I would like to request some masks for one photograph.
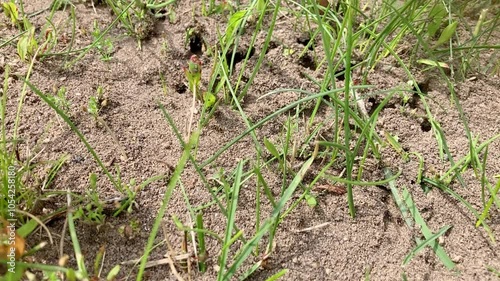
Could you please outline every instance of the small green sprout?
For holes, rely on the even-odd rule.
[[[67,99],[67,89],[63,86],[58,89],[56,94],[52,96],[48,96],[49,99],[60,109],[66,112],[69,112],[71,104]]]
[[[311,207],[316,207],[318,203],[317,202],[316,197],[308,193],[308,194],[305,195],[305,197],[307,204]]]
[[[35,38],[35,27],[30,25],[27,29],[28,31],[23,35],[20,38],[17,45],[17,52],[19,56],[22,61],[26,61],[32,56],[33,56],[38,48],[38,43],[36,39]]]
[[[202,67],[202,63],[197,55],[192,55],[188,62],[188,66],[183,68],[185,75],[189,85],[189,89],[197,99],[203,102],[205,108],[210,108],[214,105],[216,101],[216,97],[213,93],[209,92],[201,93],[200,88],[201,75]]]
[[[104,38],[103,36],[100,41],[95,44],[95,48],[97,49],[101,56],[101,60],[104,61],[108,61],[112,59],[113,50],[114,48],[112,42],[109,38]],[[95,42],[96,41],[97,41],[99,37],[100,37],[102,33],[96,20],[95,19],[93,26],[92,36]]]
[[[94,118],[96,122],[97,121],[99,116],[99,111],[104,107],[107,105],[107,100],[104,96],[104,89],[102,86],[98,86],[97,91],[97,95],[95,96],[91,96],[88,103],[87,112],[91,114]]]
[[[99,108],[97,99],[95,96],[91,96],[89,99],[87,110],[87,112],[91,114],[94,118],[96,120],[97,120],[99,112]]]
[[[204,107],[208,109],[209,108],[210,108],[215,104],[216,100],[216,96],[213,94],[209,92],[205,92],[203,95]]]
[[[197,55],[192,55],[188,63],[188,67],[184,67],[183,69],[187,80],[188,80],[189,86],[189,90],[193,93],[197,95],[197,98],[199,98],[199,86],[201,79],[202,64],[200,60]]]
[[[19,16],[18,9],[15,3],[11,0],[11,2],[2,3],[3,10],[6,17],[11,19],[12,25],[19,25]]]
[[[83,206],[81,206],[75,211],[74,215],[74,219],[82,219],[85,223],[96,224],[100,225],[104,223],[105,217],[103,213],[103,205],[101,201],[97,192],[97,176],[95,173],[91,173],[89,179],[89,189],[86,193],[86,196],[89,200],[89,202]]]

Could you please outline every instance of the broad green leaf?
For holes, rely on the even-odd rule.
[[[35,39],[35,29],[32,25],[27,32],[20,38],[17,45],[17,49],[19,57],[24,61],[30,56],[33,55],[38,47],[38,43]]]
[[[229,20],[226,30],[225,35],[223,39],[224,43],[225,44],[232,41],[233,36],[236,29],[240,24],[244,18],[247,12],[247,10],[242,10],[233,14]]]
[[[7,2],[2,4],[5,16],[11,19],[12,24],[16,24],[17,23],[19,18],[18,14],[18,10],[14,2]]]
[[[267,149],[275,158],[279,159],[280,157],[280,155],[278,151],[272,142],[271,142],[266,138],[264,138],[264,142],[265,146]]]
[[[439,3],[433,7],[429,13],[429,17],[430,21],[427,27],[427,33],[431,38],[435,35],[439,28],[443,20],[446,15],[446,10],[443,4]]]
[[[458,21],[454,21],[445,28],[441,34],[435,46],[436,47],[448,41],[452,36],[455,32],[458,24]]]
[[[66,273],[66,276],[67,280],[72,281],[76,281],[77,279],[75,271],[73,269],[69,269]]]
[[[120,270],[120,266],[118,265],[116,265],[108,274],[106,278],[106,280],[111,281],[111,280],[115,280],[115,279],[118,274]]]
[[[172,217],[172,221],[173,219],[174,223],[178,229],[182,230],[184,227],[182,223],[179,219],[178,217],[173,214]]]
[[[450,68],[448,64],[443,62],[434,61],[434,60],[425,59],[421,59],[417,61],[419,63],[428,65],[438,67],[445,68],[449,69]]]
[[[26,36],[22,36],[18,41],[17,48],[17,52],[21,60],[24,61],[26,60],[28,49],[27,41],[27,37]]]
[[[97,98],[93,96],[92,96],[89,98],[88,107],[87,109],[89,113],[95,117],[99,116],[98,115],[98,105]]]
[[[25,238],[30,234],[38,227],[38,223],[36,220],[32,219],[18,229],[17,230],[18,235],[24,238]]]
[[[309,194],[306,194],[305,197],[307,204],[311,207],[316,207],[317,205],[317,201],[315,197]]]
[[[216,96],[213,94],[209,92],[207,92],[203,95],[204,103],[204,107],[208,109],[209,108],[210,108],[215,104],[216,100]]]
[[[264,12],[265,12],[266,5],[266,1],[264,0],[258,0],[256,7],[256,9],[258,12],[260,14]]]

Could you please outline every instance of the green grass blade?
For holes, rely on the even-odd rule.
[[[123,190],[121,186],[117,181],[111,174],[102,162],[97,154],[90,144],[89,144],[84,136],[76,126],[65,113],[65,112],[56,106],[51,99],[50,99],[44,94],[36,87],[28,81],[23,78],[21,78],[31,89],[34,92],[52,108],[68,125],[71,129],[80,139],[91,154],[102,170],[106,175],[113,185],[117,190],[123,193]]]
[[[285,275],[287,272],[288,274],[288,269],[282,269],[282,270],[268,278],[268,279],[265,280],[268,281],[273,281],[277,280],[281,277]]]
[[[464,205],[476,218],[479,218],[480,216],[474,207],[467,201],[453,190],[448,187],[448,186],[441,183],[428,178],[424,177],[422,181],[424,184],[428,184],[436,187],[445,192],[449,194]],[[493,242],[495,241],[495,239],[490,227],[488,226],[484,220],[482,220],[481,223]]]
[[[136,280],[141,281],[143,277],[147,261],[148,258],[153,246],[155,238],[159,229],[159,227],[164,215],[172,194],[182,173],[191,153],[191,149],[197,145],[199,139],[200,131],[197,129],[193,131],[188,143],[184,146],[182,155],[181,156],[170,180],[167,186],[161,206],[159,210],[154,223],[146,246],[144,252],[139,269]]]
[[[207,253],[205,243],[205,233],[201,231],[199,231],[198,233],[197,231],[197,236],[199,248],[199,268],[200,272],[204,273],[206,271],[207,267],[205,261],[207,258]],[[203,218],[203,214],[201,211],[196,214],[196,225],[197,229],[201,230],[205,230],[204,227]]]
[[[297,89],[282,89],[271,92],[274,93],[289,91],[301,93],[308,95],[304,98],[297,101],[293,102],[286,106],[265,117],[247,129],[241,134],[229,142],[227,143],[204,162],[201,164],[200,168],[203,168],[211,163],[216,159],[225,151],[230,147],[247,135],[270,120],[287,111],[294,108],[298,105],[317,98],[329,95],[333,93],[338,93],[344,91],[344,88],[339,88],[334,90],[313,94],[309,92]],[[356,86],[351,88],[361,89],[368,88],[368,86]],[[336,99],[335,102],[343,103],[337,100]]]
[[[347,184],[362,186],[371,186],[382,185],[388,183],[389,183],[397,178],[401,175],[402,171],[403,170],[399,170],[397,174],[389,178],[384,179],[379,181],[373,181],[369,182],[363,181],[350,180],[343,178],[338,177],[329,175],[325,175],[324,177],[329,179],[330,180]]]
[[[409,192],[406,187],[403,187],[402,195],[404,203],[407,205],[408,209],[412,216],[416,224],[420,226],[421,231],[424,236],[427,241],[434,235],[430,229],[429,229],[424,220],[420,214],[413,201]],[[441,246],[435,241],[430,242],[432,248],[437,256],[446,268],[450,270],[456,269],[456,265],[451,259],[445,251],[443,247]]]
[[[220,269],[218,273],[218,278],[216,279],[220,281],[225,280],[229,280],[223,278],[227,262],[229,246],[232,244],[231,241],[233,234],[236,212],[238,205],[239,193],[241,185],[241,180],[243,165],[243,161],[239,161],[238,165],[236,170],[235,181],[233,185],[230,206],[228,209],[228,216],[223,247],[222,252],[219,259],[219,265]]]
[[[253,249],[257,246],[260,240],[265,234],[269,232],[270,228],[273,226],[274,222],[284,208],[286,204],[291,198],[296,189],[299,185],[314,160],[314,156],[307,160],[303,165],[290,184],[281,197],[273,211],[270,218],[266,221],[258,232],[245,244],[237,257],[236,257],[234,262],[224,276],[223,280],[230,280],[232,276],[236,273],[238,269],[247,258],[251,254]]]
[[[83,275],[84,277],[88,277],[84,261],[84,257],[81,251],[81,249],[76,232],[72,212],[68,212],[67,214],[68,226],[71,239],[73,246],[74,251],[77,264],[79,270]]]
[[[436,233],[430,236],[429,238],[424,241],[420,243],[407,255],[403,261],[402,265],[404,266],[407,265],[416,254],[421,251],[427,246],[435,247],[433,246],[437,245],[437,243],[436,239],[445,234],[451,227],[452,226],[444,226]]]
[[[476,223],[476,227],[479,227],[479,225],[484,224],[484,220],[488,217],[490,209],[495,200],[494,200],[500,189],[500,179],[499,179],[492,193],[490,198],[484,207],[483,211],[478,219]]]

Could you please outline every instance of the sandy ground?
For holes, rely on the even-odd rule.
[[[499,246],[492,243],[483,229],[475,227],[475,218],[462,204],[437,189],[425,194],[416,182],[418,163],[414,158],[405,163],[391,147],[382,148],[384,162],[394,171],[403,170],[397,181],[398,187],[407,187],[431,230],[435,232],[445,225],[453,226],[439,242],[457,265],[460,273],[447,271],[429,248],[420,253],[405,267],[401,266],[402,260],[415,246],[415,237],[421,233],[406,226],[389,191],[383,187],[355,187],[354,196],[358,214],[355,219],[349,218],[346,197],[338,194],[316,191],[318,206],[313,208],[303,203],[284,220],[277,234],[276,247],[265,268],[261,269],[248,280],[263,280],[286,267],[289,271],[283,280],[361,280],[368,271],[372,280],[398,280],[405,271],[409,280],[495,280],[495,276],[486,270],[487,265],[500,270]],[[113,29],[115,51],[110,62],[102,62],[94,50],[69,70],[63,70],[61,57],[50,58],[36,64],[30,81],[47,94],[62,86],[67,87],[71,118],[108,166],[118,165],[124,181],[134,179],[138,182],[159,174],[170,174],[181,155],[180,145],[157,104],[163,104],[179,128],[183,129],[189,116],[191,95],[183,89],[185,79],[182,68],[192,54],[184,44],[186,27],[193,24],[189,2],[177,7],[177,22],[164,21],[157,24],[151,38],[143,42],[143,49],[137,52],[137,42],[121,35],[123,30]],[[28,92],[22,113],[20,136],[24,141],[18,149],[22,161],[38,153],[36,163],[57,159],[66,154],[70,157],[56,177],[51,189],[84,192],[88,189],[89,173],[99,174],[98,188],[100,199],[112,198],[120,195],[109,183],[79,139],[36,94]],[[325,72],[310,70],[308,63],[296,55],[282,56],[286,49],[302,50],[301,40],[303,33],[292,28],[292,20],[282,14],[263,65],[243,102],[244,112],[253,123],[300,97],[292,92],[257,99],[270,91],[280,88],[298,88],[314,92],[319,90],[303,73],[321,80]],[[98,227],[80,222],[76,227],[87,265],[91,265],[100,247],[106,245],[106,255],[103,272],[124,261],[140,258],[165,191],[165,182],[154,182],[141,191],[137,198],[138,207],[134,212],[114,218],[108,217],[105,224]],[[377,132],[386,131],[397,137],[406,151],[420,153],[425,160],[426,175],[430,177],[448,169],[451,162],[440,160],[436,140],[426,118],[422,100],[415,98],[410,107],[403,108],[401,99],[396,95],[382,111],[377,124]],[[476,79],[457,83],[457,93],[473,135],[482,142],[500,133],[500,78],[477,75]],[[414,75],[423,80],[430,78],[426,100],[445,133],[450,152],[456,162],[468,153],[468,144],[464,129],[446,86],[440,82],[436,74],[413,69]],[[202,133],[197,159],[201,162],[247,128],[238,112],[226,105],[222,105]],[[96,14],[90,5],[76,4],[77,30],[76,46],[84,46],[92,40],[90,33],[94,19],[102,26],[108,25],[114,20],[107,7],[96,6]],[[222,167],[228,172],[235,168],[238,161],[255,158],[254,142],[246,136],[203,171],[212,176]],[[402,69],[388,59],[371,73],[368,82],[380,90],[406,86],[407,79]],[[250,235],[255,229],[255,181],[251,180],[242,188],[237,221],[238,227]],[[168,238],[179,252],[182,236],[171,220],[172,214],[188,222],[188,213],[181,189],[176,188],[164,220]],[[182,183],[192,206],[208,203],[212,199],[192,167],[188,165],[182,176]],[[481,209],[480,182],[470,170],[463,174],[465,187],[454,181],[450,187],[477,208]],[[83,111],[98,86],[103,86],[108,104],[99,114],[111,130],[97,125],[90,115]],[[276,143],[282,138],[285,117],[280,117],[256,131],[260,141],[265,137]],[[215,239],[207,239],[210,256],[207,274],[194,273],[194,280],[216,280],[216,256],[221,246]],[[204,39],[210,44],[217,43],[216,25],[222,30],[224,17],[201,18],[197,24],[202,27]],[[223,216],[215,206],[204,210],[205,227],[222,236],[225,228]],[[25,74],[27,66],[16,57],[14,46],[2,48],[0,70],[8,63],[14,73]],[[8,128],[12,129],[18,94],[22,86],[22,82],[13,75],[9,82]],[[497,141],[490,145],[486,172],[491,182],[500,172],[500,146]],[[54,243],[32,257],[35,262],[57,264],[60,238]],[[148,268],[145,280],[176,280],[167,265]],[[255,54],[250,60],[244,73],[244,79],[248,79],[257,61],[266,35],[264,31],[257,39]],[[370,162],[365,167],[364,180],[382,180],[384,175],[379,164]],[[281,183],[280,175],[275,173],[275,166],[264,171],[270,187],[278,193]],[[34,0],[26,4],[26,12],[31,13],[47,7],[50,1]],[[29,248],[47,239],[45,232],[37,232],[26,239]],[[132,221],[138,223],[138,230],[131,235],[122,235],[118,229]],[[55,236],[62,231],[63,217],[49,221],[48,226]],[[498,211],[493,211],[489,225],[494,233],[500,233]],[[208,81],[211,58],[202,53],[201,58],[207,68],[203,76],[203,83]],[[130,273],[134,280],[135,270],[130,266],[124,266],[119,277],[123,280]],[[150,260],[162,258],[167,249],[163,246],[152,253]],[[45,23],[46,12],[32,18],[37,27]],[[69,236],[64,239],[64,252],[71,255],[72,249]],[[44,206],[47,212],[65,203],[61,196],[61,201]],[[16,30],[2,26],[1,34],[14,35]],[[54,22],[66,19],[67,12],[57,12]],[[368,107],[381,101],[384,96],[378,95],[367,103]],[[242,53],[251,36],[249,31],[242,39]],[[303,232],[297,230],[328,223],[325,227]],[[263,199],[263,215],[269,214],[271,206]],[[27,187],[42,192],[35,179]],[[327,118],[330,112],[322,108],[319,118]],[[164,76],[167,92],[163,91],[160,73]],[[34,177],[45,177],[43,168]],[[330,172],[340,174],[341,168]],[[161,232],[156,241],[163,240]],[[302,131],[305,122],[299,122]],[[319,162],[312,166],[319,169]]]

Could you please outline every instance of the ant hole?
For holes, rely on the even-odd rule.
[[[181,83],[180,83],[175,86],[175,90],[180,94],[182,94],[186,93],[187,89],[187,86],[185,84]]]
[[[432,127],[430,122],[429,122],[427,118],[426,119],[425,118],[421,124],[421,130],[425,132],[429,132],[430,131]]]
[[[200,34],[194,33],[189,39],[189,44],[190,52],[194,54],[200,55],[202,54],[202,50],[203,40]]]
[[[234,70],[235,65],[244,60],[247,54],[247,50],[239,50],[241,51],[237,51],[234,55],[234,59],[232,63],[232,67]],[[230,51],[226,53],[226,60],[229,64],[230,63],[233,57],[232,51]],[[249,59],[254,55],[255,51],[255,49],[251,47],[249,51]]]
[[[278,43],[274,41],[270,41],[267,49],[266,50],[266,54],[271,50],[276,48],[278,47]]]
[[[303,66],[304,67],[308,68],[314,71],[315,69],[316,71],[316,64],[312,56],[308,54],[305,54],[305,55],[299,58],[299,65]]]
[[[302,35],[296,39],[296,42],[304,46],[308,46],[308,49],[312,51],[313,49],[314,51],[314,42],[311,42],[311,39],[309,35],[308,34],[304,34]]]

